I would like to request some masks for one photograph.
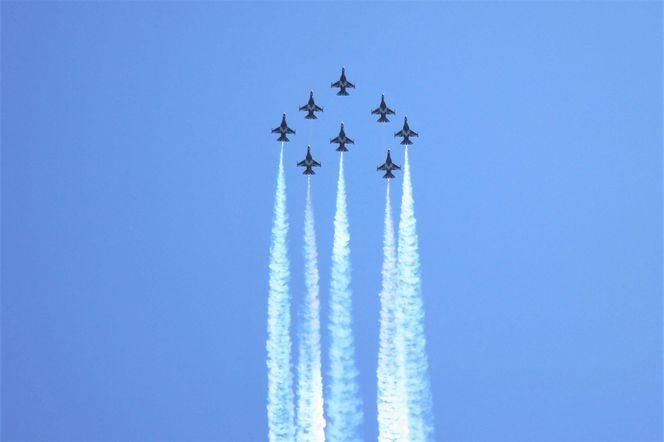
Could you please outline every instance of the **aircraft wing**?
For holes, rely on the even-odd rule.
[[[305,106],[302,106],[298,109],[301,111],[306,111],[307,109],[307,105],[303,105]]]
[[[401,167],[395,164],[392,164],[392,168],[395,170],[401,170]]]
[[[394,136],[397,137],[401,137],[405,136],[403,130],[401,130],[399,131],[394,133]]]
[[[354,140],[350,139],[351,138],[347,138],[346,141],[347,144],[354,144]]]
[[[330,140],[330,143],[341,143],[341,142],[338,136],[337,137]]]
[[[418,137],[419,136],[417,132],[411,131],[410,136]]]
[[[347,82],[347,87],[350,88],[355,88],[355,85],[353,83]]]
[[[317,111],[323,111],[323,108],[317,105],[316,104],[314,110]]]
[[[331,84],[332,89],[333,88],[337,88],[342,86],[341,85],[340,81],[338,81]]]
[[[287,128],[286,131],[287,134],[294,134],[296,133],[293,129]]]
[[[373,110],[372,109],[371,114],[377,115],[375,114],[380,114],[380,108],[377,108]]]
[[[299,167],[302,167],[306,166],[306,162],[307,161],[303,160],[297,163],[298,168]]]
[[[386,114],[393,114],[391,115],[395,114],[394,110],[393,110],[388,107],[386,107]]]
[[[312,160],[312,165],[315,167],[320,167],[321,165],[322,164],[314,160]]]
[[[383,171],[387,170],[386,165],[384,164],[377,167],[378,172],[379,171]]]
[[[272,128],[271,133],[279,133],[281,132],[280,127],[278,127],[273,129]]]

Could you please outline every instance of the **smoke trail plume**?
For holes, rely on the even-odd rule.
[[[430,390],[424,328],[424,314],[421,293],[420,266],[413,197],[408,155],[408,146],[406,146],[404,163],[403,186],[399,227],[398,250],[398,301],[399,305],[398,322],[403,332],[403,345],[405,366],[399,381],[405,386],[408,409],[408,427],[410,439],[414,441],[433,441],[432,400]]]
[[[403,366],[403,351],[402,338],[398,332],[396,321],[397,261],[395,239],[390,198],[390,185],[387,179],[384,228],[382,279],[382,287],[380,295],[381,308],[380,313],[379,349],[377,373],[377,388],[378,392],[377,403],[379,435],[378,442],[400,442],[408,440],[407,427],[407,413],[405,392],[397,382],[399,373],[398,368]]]
[[[323,407],[323,393],[321,369],[320,328],[319,274],[314,220],[312,202],[310,177],[308,177],[306,202],[304,222],[304,248],[306,297],[302,306],[299,340],[297,426],[297,442],[323,442],[325,438],[324,430],[325,426]]]
[[[340,441],[347,442],[363,440],[360,429],[363,416],[357,381],[358,372],[355,363],[355,352],[352,331],[352,302],[350,285],[351,277],[349,234],[346,207],[346,199],[342,152],[340,156],[339,175],[337,186],[336,211],[334,222],[334,235],[331,276],[329,326],[330,337],[329,360],[329,387],[326,401],[327,423],[327,439],[332,442]]]
[[[289,262],[287,252],[288,217],[286,210],[286,188],[283,167],[283,143],[282,143],[280,156],[275,199],[270,255],[270,265],[268,307],[268,333],[266,346],[267,352],[268,382],[268,400],[267,404],[269,435],[269,440],[273,442],[278,441],[291,442],[295,439],[293,400],[293,391],[291,367],[291,341],[289,331],[290,323]]]

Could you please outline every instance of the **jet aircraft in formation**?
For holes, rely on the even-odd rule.
[[[401,170],[400,166],[399,166],[392,162],[390,151],[388,148],[387,153],[387,158],[383,164],[377,167],[377,171],[385,171],[383,178],[387,179],[396,178],[392,173],[393,170]]]
[[[390,122],[386,115],[391,115],[395,114],[395,111],[389,108],[385,103],[384,94],[381,94],[381,101],[379,107],[371,111],[371,115],[380,115],[378,122]]]
[[[277,128],[272,129],[271,133],[279,133],[280,135],[277,141],[288,142],[289,140],[286,134],[295,134],[295,131],[293,129],[289,128],[286,122],[286,115],[284,112],[282,115],[282,120],[280,124]]]
[[[336,95],[343,96],[348,96],[349,94],[346,89],[349,88],[355,88],[355,85],[347,80],[345,73],[345,67],[342,67],[341,75],[339,80],[337,82],[331,83],[331,87],[340,89]]]
[[[340,127],[339,134],[330,140],[330,144],[339,144],[335,151],[344,152],[348,151],[347,144],[355,144],[353,140],[346,135],[343,121]],[[402,137],[400,144],[405,145],[412,145],[411,137],[419,137],[418,133],[409,128],[407,117],[404,117],[404,121],[402,129],[394,133],[394,137]],[[395,111],[387,106],[385,101],[384,94],[381,94],[381,101],[379,106],[371,111],[371,115],[379,115],[378,122],[389,122],[388,115],[395,115]],[[313,159],[310,146],[307,146],[307,151],[305,159],[297,163],[297,167],[305,167],[303,174],[308,175],[314,175],[313,167],[320,167],[322,164]],[[306,112],[305,119],[317,119],[316,112],[322,112],[323,108],[317,105],[314,100],[313,91],[310,91],[308,103],[298,108],[302,111]],[[355,88],[355,85],[347,80],[344,67],[342,67],[341,75],[339,80],[331,84],[331,88],[340,88],[336,95],[345,96],[349,95],[347,89],[350,88]],[[284,112],[280,125],[270,132],[280,134],[276,141],[286,142],[290,141],[287,135],[297,133],[287,125],[286,116]],[[401,170],[400,166],[392,162],[390,151],[388,148],[387,153],[387,158],[383,164],[377,167],[377,170],[385,172],[383,178],[390,179],[395,177],[391,171]]]
[[[311,175],[315,174],[312,168],[315,167],[320,167],[321,163],[318,162],[313,159],[310,149],[310,146],[307,146],[307,153],[304,160],[297,163],[297,167],[305,167],[303,174],[307,175]]]
[[[354,141],[346,136],[344,128],[344,124],[342,121],[339,134],[337,137],[330,140],[330,145],[335,143],[339,145],[336,150],[337,151],[344,152],[348,151],[345,144],[354,144]]]
[[[405,145],[409,145],[413,144],[409,137],[419,137],[418,133],[411,130],[408,124],[407,117],[404,117],[404,122],[402,130],[395,132],[394,137],[404,137],[400,144]]]
[[[314,112],[322,112],[323,108],[317,105],[316,104],[313,97],[313,91],[310,91],[309,99],[307,103],[299,108],[298,110],[308,112],[304,119],[318,119]]]

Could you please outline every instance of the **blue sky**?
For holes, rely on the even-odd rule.
[[[303,297],[302,240],[305,180],[295,166],[309,143],[322,166],[313,187],[320,256],[323,322],[326,316],[337,156],[329,142],[342,119],[355,142],[345,162],[352,251],[355,330],[367,440],[375,439],[375,392],[384,182],[375,171],[389,146],[400,164],[404,153],[391,136],[405,114],[420,136],[411,152],[437,438],[450,441],[648,441],[662,438],[662,6],[654,2],[295,3],[2,2],[2,439],[28,441],[192,440],[263,441],[267,435],[265,346],[268,247],[279,145],[270,133],[284,111],[297,133],[286,149],[292,291],[296,303]],[[397,114],[390,126],[380,126],[369,114],[383,92]],[[296,111],[312,88],[325,111],[313,124]],[[338,98],[329,87],[343,64],[356,87],[349,97]]]

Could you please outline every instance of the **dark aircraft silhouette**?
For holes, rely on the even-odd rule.
[[[308,102],[306,105],[300,107],[299,110],[308,112],[305,118],[308,119],[318,119],[314,112],[323,111],[323,108],[315,104],[313,96],[313,91],[310,91],[310,94]]]
[[[401,136],[403,139],[400,144],[404,145],[408,145],[413,144],[409,137],[419,137],[418,133],[415,132],[410,129],[408,124],[407,117],[404,117],[404,124],[402,130],[395,132],[394,136],[397,137]]]
[[[389,119],[385,116],[395,114],[395,111],[386,106],[383,93],[381,96],[381,102],[378,108],[371,111],[371,114],[380,115],[380,118],[376,121],[381,122],[389,122]]]
[[[348,96],[347,88],[355,88],[355,85],[347,81],[345,74],[345,67],[342,67],[342,70],[340,78],[337,82],[331,83],[331,88],[340,88],[336,95],[343,96]]]
[[[310,150],[310,146],[307,146],[307,153],[305,159],[297,163],[297,167],[304,167],[306,168],[303,174],[307,175],[311,175],[315,174],[311,167],[319,167],[322,165],[313,159]]]
[[[289,140],[286,134],[295,134],[295,131],[291,129],[287,126],[286,119],[286,114],[283,112],[282,117],[281,125],[276,128],[272,129],[271,133],[279,133],[280,135],[277,141],[288,142]]]
[[[387,153],[387,157],[385,163],[377,167],[377,171],[386,171],[382,178],[389,179],[396,177],[391,173],[393,169],[394,170],[401,170],[400,166],[393,163],[391,159],[390,150],[388,149]]]
[[[354,141],[346,136],[344,129],[344,124],[342,121],[339,134],[337,137],[330,140],[331,144],[335,143],[339,145],[336,150],[337,151],[344,152],[348,151],[345,144],[354,144]]]

